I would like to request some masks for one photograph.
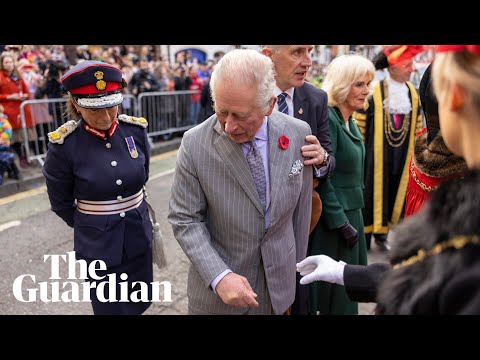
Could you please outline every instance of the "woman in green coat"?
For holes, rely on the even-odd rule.
[[[310,237],[308,255],[324,254],[349,264],[367,265],[367,253],[362,212],[364,205],[363,195],[365,150],[360,132],[352,116],[353,111],[363,108],[371,91],[371,83],[374,78],[375,70],[373,63],[363,56],[350,54],[337,57],[328,66],[323,88],[328,94],[330,137],[337,164],[334,173],[319,185],[319,189],[323,207],[321,218]],[[309,310],[311,314],[358,314],[358,304],[349,300],[343,286],[322,282],[310,284]]]

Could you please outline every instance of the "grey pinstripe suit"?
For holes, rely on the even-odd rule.
[[[274,313],[281,314],[293,303],[295,294],[296,263],[306,256],[311,207],[312,175],[312,166],[304,167],[300,175],[288,177],[295,159],[303,161],[300,148],[305,144],[305,136],[311,133],[309,125],[275,110],[268,118],[270,177],[270,226],[266,233],[264,229],[264,216],[254,182],[240,144],[234,143],[222,129],[215,115],[185,133],[178,154],[176,169],[172,190],[168,219],[172,226],[175,237],[191,261],[188,280],[189,314],[217,314],[270,313],[273,307]],[[254,291],[258,294],[260,308],[252,309],[227,306],[213,291],[210,286],[213,279],[227,268],[247,278]],[[291,140],[287,150],[279,149],[278,140],[283,134]]]

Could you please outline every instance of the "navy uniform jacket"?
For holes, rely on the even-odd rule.
[[[97,259],[105,261],[109,267],[120,264],[123,258],[131,258],[144,253],[151,248],[152,228],[145,201],[138,207],[125,212],[124,218],[120,214],[108,215],[92,215],[79,212],[76,208],[75,199],[99,201],[114,200],[120,196],[124,198],[136,194],[148,180],[150,152],[146,128],[120,121],[111,139],[103,139],[85,130],[86,122],[82,119],[72,133],[65,137],[63,144],[49,143],[48,151],[43,169],[52,210],[70,226],[74,228],[74,248],[77,258]],[[125,139],[132,135],[138,152],[138,158],[132,158]]]

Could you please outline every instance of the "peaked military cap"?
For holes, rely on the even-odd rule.
[[[121,70],[110,64],[104,62],[87,60],[81,62],[68,71],[61,79],[61,81],[66,91],[70,93],[78,105],[84,108],[106,108],[115,106],[122,103],[123,97],[121,92],[126,83],[122,76],[123,74]]]

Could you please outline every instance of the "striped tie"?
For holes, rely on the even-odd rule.
[[[266,179],[262,157],[255,143],[255,138],[249,141],[250,148],[248,152],[246,157],[253,179],[255,183],[261,204],[265,213],[266,210]]]
[[[278,111],[282,112],[283,113],[288,114],[288,106],[286,102],[287,93],[282,93],[277,96],[278,100]]]

